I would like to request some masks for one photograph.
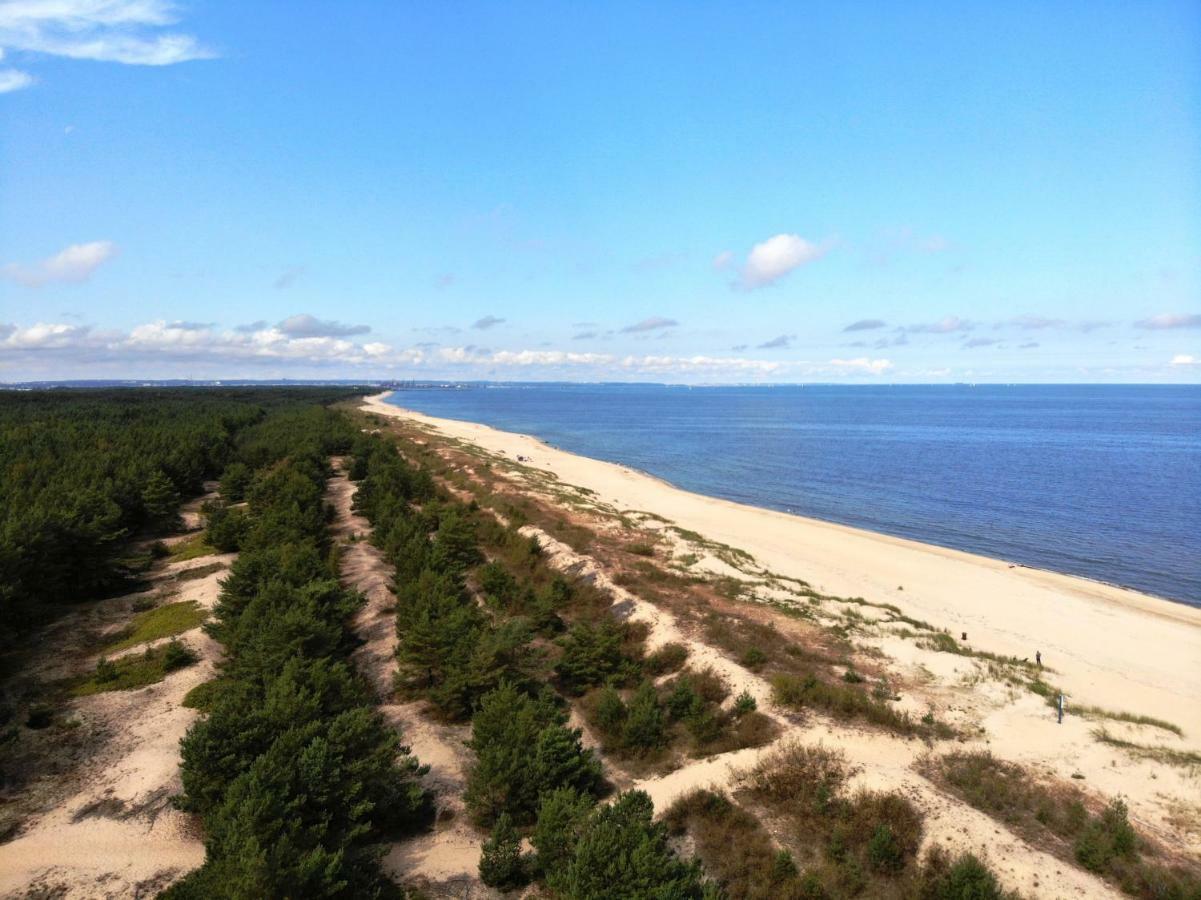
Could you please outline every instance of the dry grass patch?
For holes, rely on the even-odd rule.
[[[1120,798],[1102,807],[1072,785],[1042,783],[1020,766],[997,759],[986,751],[952,753],[923,762],[923,770],[970,805],[1002,821],[1022,835],[1029,843],[1104,877],[1132,896],[1158,900],[1194,900],[1201,895],[1201,868],[1195,863],[1172,862],[1153,842],[1138,834],[1128,820],[1127,808]]]

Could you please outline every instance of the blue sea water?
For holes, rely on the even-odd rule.
[[[1201,387],[1112,385],[691,387],[636,384],[490,384],[451,389],[409,389],[396,392],[393,403],[437,416],[485,423],[506,430],[532,434],[566,450],[638,468],[688,490],[1115,583],[1201,606]]]

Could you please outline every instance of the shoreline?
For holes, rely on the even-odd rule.
[[[470,422],[434,417],[387,403],[388,392],[364,398],[365,410],[412,421],[511,459],[519,454],[532,457],[524,464],[553,474],[563,482],[585,488],[619,509],[650,511],[705,537],[747,551],[759,564],[784,576],[803,579],[824,593],[894,604],[908,614],[954,632],[967,632],[971,647],[1030,660],[1040,650],[1049,669],[1073,702],[1154,715],[1180,724],[1190,745],[1201,746],[1201,608],[1084,577],[1045,570],[941,546],[690,492],[634,468],[562,451],[537,438]]]

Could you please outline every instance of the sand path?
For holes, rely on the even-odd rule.
[[[444,725],[428,721],[421,713],[422,702],[394,703],[393,681],[396,668],[395,598],[391,590],[395,570],[369,540],[371,523],[353,510],[353,497],[358,487],[346,477],[342,460],[335,460],[338,473],[329,481],[327,498],[337,510],[331,531],[342,547],[341,572],[343,583],[365,594],[367,601],[351,625],[364,643],[353,654],[354,663],[379,693],[381,714],[394,726],[417,758],[431,768],[423,783],[434,792],[437,812],[434,831],[391,844],[384,858],[383,867],[394,880],[418,884],[436,896],[472,897],[493,895],[479,882],[477,870],[482,840],[468,822],[462,799],[471,755],[464,743],[470,736],[469,725]]]

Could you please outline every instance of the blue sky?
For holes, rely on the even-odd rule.
[[[61,377],[377,377],[692,381],[1201,381],[1201,8],[1195,3],[816,4],[318,3],[121,0],[0,0],[0,381]]]

